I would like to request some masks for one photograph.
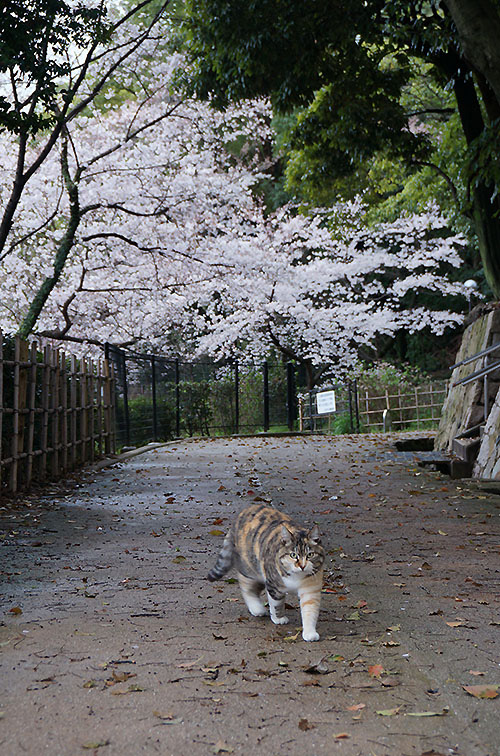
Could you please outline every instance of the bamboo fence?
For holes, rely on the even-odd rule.
[[[363,432],[374,432],[392,430],[426,429],[431,430],[438,426],[447,390],[447,381],[433,381],[419,386],[399,385],[385,389],[358,386],[356,392],[349,397],[349,405],[357,401],[357,410],[355,416],[359,417],[360,427]],[[344,392],[337,391],[337,411],[329,415],[320,415],[314,412],[315,402],[314,395],[309,402],[309,395],[299,396],[299,430],[310,428],[310,412],[312,407],[314,429],[319,432],[330,433],[331,425],[336,416],[347,412],[347,403]],[[354,408],[353,409],[352,426],[355,430]]]
[[[413,427],[417,429],[433,429],[438,425],[447,390],[447,381],[434,381],[427,384],[412,387],[406,386],[391,387],[382,392],[371,389],[360,387],[358,398],[361,423],[365,430],[388,430],[391,426],[393,430],[401,430]]]
[[[17,337],[5,339],[0,331],[0,490],[12,492],[27,489],[30,485],[57,478],[81,465],[90,464],[100,457],[113,453],[115,449],[114,410],[114,376],[107,360],[78,359],[50,346],[40,347],[36,342],[28,343]]]

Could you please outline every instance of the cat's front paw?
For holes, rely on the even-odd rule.
[[[261,617],[266,615],[267,611],[265,607],[264,606],[258,607],[260,606],[255,606],[251,608],[249,608],[250,613],[254,616],[257,617]]]
[[[272,620],[274,624],[288,624],[289,620],[289,618],[285,616],[281,617],[271,617]]]
[[[306,641],[318,641],[320,636],[319,635],[315,630],[303,630],[302,635],[303,639]]]

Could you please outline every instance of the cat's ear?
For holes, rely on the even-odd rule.
[[[281,535],[283,542],[287,545],[291,545],[293,541],[293,539],[292,535],[285,525],[281,525]]]
[[[315,524],[308,533],[308,539],[314,543],[319,543],[320,541],[320,532],[319,528],[317,524]]]

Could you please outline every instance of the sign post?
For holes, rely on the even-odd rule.
[[[336,412],[336,402],[335,391],[332,390],[328,391],[320,392],[316,394],[316,400],[317,410],[318,414],[331,414]]]

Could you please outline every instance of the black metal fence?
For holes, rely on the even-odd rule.
[[[305,429],[299,418],[299,395],[306,391],[305,374],[292,363],[264,362],[260,364],[231,362],[217,363],[206,361],[189,362],[122,350],[111,344],[106,344],[106,356],[114,364],[117,447],[137,445],[187,436],[211,436],[247,433],[291,431]],[[353,415],[351,394],[349,390],[346,394],[345,413],[351,410],[348,421],[349,429],[353,430],[357,419]],[[309,423],[304,427],[308,430],[319,429]]]

